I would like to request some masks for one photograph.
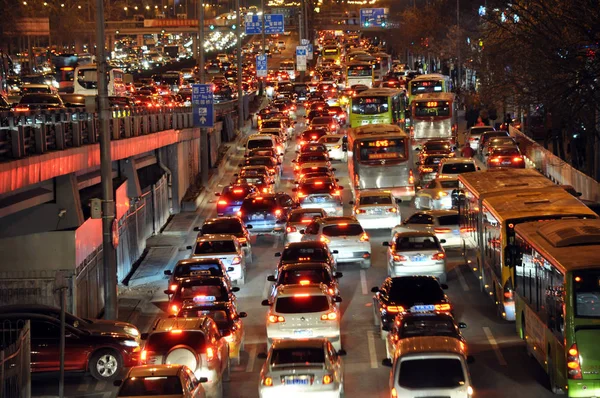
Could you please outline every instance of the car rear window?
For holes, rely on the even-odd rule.
[[[290,214],[289,220],[287,221],[296,223],[299,222],[307,223],[312,222],[315,218],[319,218],[324,216],[321,212],[298,212],[296,213]]]
[[[296,348],[274,349],[271,356],[271,365],[275,366],[282,365],[300,364],[304,365],[309,364],[321,364],[325,362],[325,356],[323,348],[298,347]]]
[[[311,123],[312,124],[320,125],[329,124],[333,122],[335,120],[331,117],[315,117]]]
[[[207,302],[220,301],[224,301],[228,299],[228,294],[224,286],[220,284],[199,284],[195,285],[184,285],[179,292],[182,299],[193,299],[198,302],[204,304]]]
[[[434,250],[439,249],[439,245],[437,239],[432,236],[398,236],[395,242],[395,246],[397,251],[401,251],[426,250]]]
[[[204,254],[229,253],[236,252],[236,248],[234,242],[231,240],[224,240],[220,241],[205,241],[198,243],[193,253],[199,255]]]
[[[216,262],[212,263],[185,264],[183,264],[176,266],[174,272],[174,277],[200,276],[222,276],[223,274],[222,269],[220,264]]]
[[[236,181],[236,183],[241,184],[257,185],[261,185],[265,184],[265,177],[263,176],[242,176],[244,177],[239,177]]]
[[[250,188],[246,186],[235,186],[233,187],[229,186],[225,188],[224,187],[223,194],[231,196],[244,198],[250,192]]]
[[[411,277],[405,278],[394,279],[389,294],[390,301],[401,302],[418,302],[426,304],[429,304],[433,302],[438,302],[445,299],[444,294],[437,280],[427,277],[416,278]]]
[[[338,137],[332,136],[334,137],[326,137],[328,136],[324,137],[319,141],[326,143],[335,143],[339,142],[342,137]]]
[[[520,151],[516,148],[501,148],[503,149],[498,148],[493,150],[490,156],[520,156]]]
[[[281,122],[279,121],[264,121],[262,124],[262,128],[280,128],[281,126]],[[285,104],[281,104],[284,105],[285,107]]]
[[[304,153],[299,156],[299,162],[302,163],[307,162],[311,162],[328,161],[329,160],[327,155],[323,153]]]
[[[290,245],[289,247],[285,248],[282,254],[282,261],[287,261],[291,260],[304,259],[300,261],[328,261],[327,253],[325,249],[318,247],[301,247]]]
[[[329,194],[334,188],[333,183],[324,182],[320,184],[317,182],[311,182],[309,183],[303,183],[299,185],[299,191],[300,191],[308,195],[313,194]]]
[[[270,198],[259,197],[255,198],[246,198],[243,203],[241,207],[241,212],[252,212],[271,211],[277,204],[275,198]]]
[[[444,174],[457,174],[476,171],[476,168],[474,163],[450,163],[444,165],[441,172]]]
[[[278,313],[287,314],[298,313],[310,313],[327,311],[329,308],[329,299],[324,295],[295,295],[297,296],[281,297],[277,298],[275,305],[275,311]]]
[[[456,215],[438,216],[438,221],[439,225],[444,226],[449,226],[458,225],[459,223],[459,216],[457,213]]]
[[[265,139],[255,138],[257,139],[252,139],[248,141],[247,149],[261,148],[264,148],[273,147],[273,144],[271,139]]]
[[[364,231],[360,224],[348,223],[349,224],[339,223],[341,224],[325,226],[323,229],[323,235],[331,237],[346,236],[354,236],[362,234]]]
[[[205,345],[206,345],[204,333],[196,330],[186,330],[181,333],[164,332],[152,333],[148,338],[145,348],[148,351],[160,352],[160,353],[169,351],[173,347],[180,345],[188,346],[195,350],[196,352],[205,350]]]
[[[148,396],[183,395],[183,392],[181,382],[178,376],[151,376],[146,377],[132,377],[124,380],[118,396],[123,397]]]
[[[398,383],[401,387],[411,389],[430,389],[453,388],[459,387],[465,385],[465,377],[461,362],[458,358],[432,358],[428,359],[405,359],[401,361],[398,379]]]
[[[391,197],[389,195],[381,196],[374,196],[368,195],[370,196],[365,196],[360,198],[360,205],[391,205],[392,203]]]
[[[183,317],[202,317],[207,316],[213,319],[217,325],[218,329],[222,331],[225,330],[230,329],[233,324],[233,321],[226,310],[218,309],[200,309],[196,308],[182,311],[178,316]]]
[[[322,130],[308,130],[304,132],[303,132],[301,136],[301,139],[306,140],[310,140],[315,141],[322,137],[326,135],[326,131]]]
[[[438,165],[444,157],[433,156],[429,156],[424,159],[423,164],[426,165],[430,166],[431,165]]]
[[[453,180],[447,181],[441,180],[440,183],[441,188],[448,189],[452,188],[450,189],[458,188],[459,186],[458,180]]]
[[[315,283],[322,283],[329,284],[331,280],[330,274],[322,267],[316,267],[314,268],[302,268],[298,269],[286,270],[282,272],[279,278],[279,283],[285,285],[292,284]]]
[[[400,336],[403,338],[418,336],[447,336],[458,337],[457,335],[456,328],[453,323],[452,320],[447,317],[441,317],[436,314],[425,314],[417,317],[407,317],[403,319],[401,328],[399,331]]]
[[[243,232],[241,221],[235,220],[222,220],[202,225],[202,234],[237,234]]]

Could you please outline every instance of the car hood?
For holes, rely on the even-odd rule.
[[[139,339],[140,335],[139,330],[132,324],[125,322],[106,320],[92,320],[91,323],[79,326],[80,329],[84,329],[92,334],[101,335],[118,335],[124,338],[130,338]]]

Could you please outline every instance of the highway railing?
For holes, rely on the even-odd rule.
[[[61,110],[21,112],[0,112],[0,161],[7,161],[45,153],[49,151],[56,151],[98,143],[100,132],[98,115],[94,112],[89,112],[82,108],[70,108]],[[193,116],[191,107],[169,107],[149,108],[142,107],[133,109],[112,108],[112,117],[110,123],[110,135],[112,140],[117,140],[146,135],[166,130],[193,128]],[[217,119],[229,113],[237,112],[237,100],[215,104],[215,112]]]

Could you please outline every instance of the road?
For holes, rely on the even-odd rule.
[[[495,313],[495,306],[479,289],[479,283],[460,253],[452,253],[449,257],[451,270],[448,275],[449,295],[454,305],[457,320],[467,322],[468,328],[463,332],[475,361],[470,369],[477,397],[543,398],[552,396],[547,387],[547,377],[538,364],[527,356],[524,345],[517,337],[514,324],[500,320]],[[389,369],[380,364],[385,355],[385,346],[373,324],[371,287],[380,285],[386,276],[385,259],[386,250],[381,243],[389,237],[389,230],[369,231],[372,247],[372,268],[365,271],[354,265],[343,265],[340,270],[345,275],[340,279],[343,345],[348,354],[345,358],[345,383],[346,398],[389,397]],[[239,310],[249,313],[244,320],[246,339],[241,365],[233,367],[231,382],[226,384],[225,397],[252,398],[258,397],[259,373],[263,360],[257,358],[257,353],[266,352],[265,307],[260,305],[267,288],[266,277],[274,271],[276,264],[274,253],[282,248],[281,239],[261,236],[253,247],[255,260],[249,268],[246,283],[238,294]],[[97,382],[89,376],[69,375],[66,382],[66,397],[110,398],[115,395],[115,388],[103,382]],[[33,396],[46,396],[56,394],[57,375],[46,375],[33,378]],[[291,192],[293,176],[290,162],[295,155],[291,144],[286,153],[284,174],[277,189]],[[336,163],[337,176],[344,187],[345,214],[351,214],[351,207],[347,204],[351,197],[346,164]],[[158,309],[166,308],[167,297],[161,292],[167,287],[167,280],[160,280],[152,290],[151,301]],[[220,188],[233,179],[233,171],[242,159],[243,150],[240,146],[235,155],[227,160],[229,171],[221,181]],[[215,202],[211,201],[208,205],[198,211],[200,221],[215,214]],[[402,203],[403,220],[415,210],[410,203]],[[152,319],[139,319],[138,326],[145,331]],[[303,117],[298,115],[297,133],[305,127]],[[288,51],[274,58],[273,62],[290,56]],[[188,242],[193,242],[196,233],[189,233]],[[186,251],[181,251],[180,258],[190,254]]]

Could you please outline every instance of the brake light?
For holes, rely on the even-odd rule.
[[[231,264],[233,265],[237,265],[241,264],[241,257],[239,256],[235,256],[233,259]]]
[[[405,310],[403,306],[387,306],[385,308],[387,312],[394,313],[405,312]]]
[[[409,171],[409,181],[408,179],[409,184],[414,184],[414,177],[412,169],[410,170]]]
[[[267,189],[266,187],[262,189],[263,194],[264,193],[268,193],[268,187]]]
[[[214,351],[212,347],[207,347],[206,349],[206,353],[207,359],[208,361],[212,361],[214,358]]]
[[[306,141],[300,141],[300,146],[304,146],[306,143]]]
[[[310,284],[310,280],[300,280],[299,283],[300,285],[304,286]]]
[[[143,350],[140,355],[140,359],[142,362],[143,364],[147,359],[148,354],[147,350]]]
[[[268,169],[270,173],[275,173],[275,168],[271,168],[269,169]]]
[[[331,375],[327,374],[323,376],[323,385],[327,385],[332,383],[333,379]]]
[[[569,349],[567,357],[568,377],[570,379],[582,379],[582,373],[581,369],[580,358],[576,342],[575,344],[574,342]]]
[[[29,108],[27,107],[16,107],[15,110],[17,112],[22,112],[29,111]]]
[[[490,161],[492,163],[499,163],[501,159],[499,158],[491,158]]]
[[[393,398],[397,398],[398,396],[397,391],[394,386],[391,391],[391,397]]]
[[[443,260],[445,257],[445,253],[441,252],[440,252],[433,254],[431,258],[434,260]]]
[[[460,230],[461,233],[473,232],[476,229],[473,227],[461,227]]]
[[[504,287],[503,291],[504,301],[508,302],[512,302],[514,298],[513,295],[512,283],[507,283]]]
[[[176,315],[179,311],[179,307],[176,305],[172,305],[171,308],[171,312]]]
[[[427,173],[435,171],[432,169],[434,168],[427,167],[425,167],[421,169],[422,172]]]
[[[402,255],[396,254],[393,255],[393,260],[394,262],[407,261],[408,259],[407,257]]]
[[[233,341],[233,334],[229,334],[225,336],[224,335],[225,340],[229,343],[232,343]]]
[[[448,312],[451,310],[451,305],[446,303],[444,304],[436,304],[435,307],[435,311]]]
[[[363,242],[367,242],[369,241],[369,237],[366,232],[363,232],[363,233],[360,238],[360,241]]]
[[[271,314],[268,317],[268,321],[271,323],[280,323],[285,322],[285,318],[284,317]]]
[[[397,209],[395,208],[389,208],[385,210],[388,212],[395,213],[397,212]]]
[[[229,203],[225,200],[219,200],[217,204],[220,205],[226,205]]]
[[[323,182],[321,181],[316,181],[318,182],[313,183],[318,186],[322,186],[323,184]]]
[[[342,193],[338,190],[335,191],[331,194],[335,196],[340,196],[341,194]]]
[[[313,140],[317,140],[317,136],[316,135],[312,135],[311,138]]]
[[[515,157],[511,160],[514,162],[518,163],[523,161],[523,158],[521,157]]]
[[[327,244],[328,243],[330,243],[330,240],[323,235],[320,236],[320,241]]]
[[[242,189],[235,189],[234,188],[233,193],[237,194],[241,194],[245,191]]]
[[[321,320],[335,320],[337,319],[337,315],[336,312],[329,312],[329,313],[321,315]]]
[[[175,291],[177,289],[178,285],[176,284],[171,284],[169,289],[171,290],[169,291]]]
[[[277,217],[281,216],[282,212],[282,210],[280,209],[276,209],[274,213]]]
[[[434,232],[437,233],[446,233],[451,232],[451,229],[449,228],[434,228]]]
[[[241,237],[243,238],[238,238],[238,239],[240,243],[244,243],[248,241],[247,240],[245,237]]]
[[[297,231],[296,227],[290,226],[289,225],[286,229],[287,233],[295,232]]]
[[[242,217],[242,211],[239,211],[236,213],[238,217]]]
[[[308,196],[302,192],[297,192],[297,196],[300,198]]]
[[[266,377],[262,379],[262,384],[267,387],[273,386],[273,381],[271,377]]]
[[[174,334],[182,334],[183,331],[180,329],[173,329],[169,331],[171,332],[169,333]]]
[[[360,209],[355,209],[355,214],[362,214],[366,213],[366,210]]]

